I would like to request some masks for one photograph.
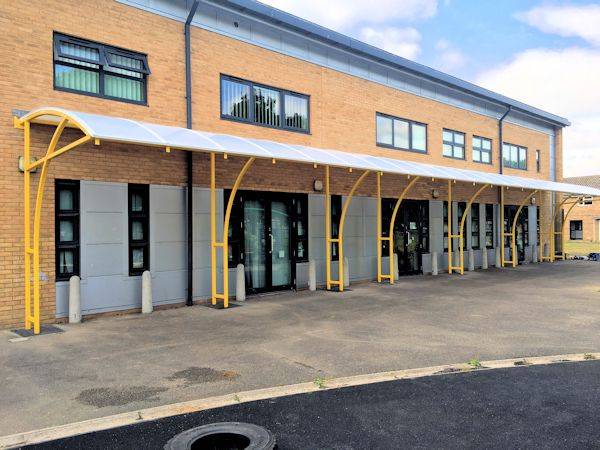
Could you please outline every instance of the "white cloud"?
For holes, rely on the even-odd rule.
[[[600,90],[597,85],[600,78],[600,50],[576,48],[568,48],[559,50],[539,49],[531,49],[516,55],[511,61],[481,74],[476,81],[480,85],[548,111],[568,118],[574,124],[564,130],[564,175],[600,174]]]
[[[436,63],[436,68],[449,72],[455,71],[463,67],[467,61],[467,57],[457,48],[455,46],[445,39],[441,39],[436,43],[435,48],[439,53]]]
[[[421,35],[415,28],[406,28],[386,27],[379,29],[375,29],[371,27],[365,27],[360,30],[360,33],[357,37],[365,42],[394,54],[410,59],[414,59],[420,54],[420,47]]]
[[[596,4],[590,4],[586,5],[567,5],[555,6],[549,5],[536,7],[524,12],[515,14],[518,19],[546,33],[555,34],[565,37],[579,37],[584,39],[593,45],[600,46],[600,5]]]
[[[435,15],[437,11],[437,0],[297,0],[262,0],[262,2],[316,23],[323,26],[339,31],[351,31],[353,27],[359,23],[365,23],[378,24],[396,20],[413,20],[426,19]]]

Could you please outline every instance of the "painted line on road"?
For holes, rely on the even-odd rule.
[[[481,369],[467,363],[452,364],[421,368],[409,369],[320,380],[319,382],[309,382],[234,393],[138,410],[99,418],[0,437],[0,449],[12,448],[55,440],[71,436],[85,434],[183,414],[190,413],[247,402],[334,389],[405,379],[412,379],[431,376],[504,368],[512,368],[600,359],[600,353],[579,354],[527,357],[486,361],[480,361]]]

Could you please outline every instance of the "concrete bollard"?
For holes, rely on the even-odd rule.
[[[432,252],[431,257],[431,259],[432,275],[436,276],[437,274],[438,276],[438,256],[437,252]]]
[[[142,313],[145,314],[151,313],[153,311],[152,290],[152,284],[151,275],[150,271],[147,270],[142,273]]]
[[[532,249],[532,263],[534,263],[534,264],[539,262],[539,254],[538,256],[539,249],[537,245],[534,245]]]
[[[472,248],[471,247],[468,251],[468,271],[473,271],[475,270],[474,257],[474,252]]]
[[[344,264],[344,287],[349,287],[350,285],[350,275],[348,258],[346,257],[344,257],[343,266]]]
[[[488,252],[487,248],[484,247],[482,250],[482,268],[483,270],[487,270],[489,266],[488,265]]]
[[[498,268],[502,268],[501,259],[501,249],[500,247],[496,247],[495,250],[495,267]]]
[[[398,254],[394,252],[393,254],[394,268],[394,279],[397,279],[399,271],[399,263]]]
[[[316,263],[314,259],[309,260],[309,266],[308,271],[309,269],[308,278],[308,286],[310,291],[316,291]]]
[[[236,301],[246,301],[245,276],[245,269],[243,264],[239,263],[236,267]]]
[[[69,323],[81,323],[81,311],[80,280],[79,276],[73,275],[69,280]]]

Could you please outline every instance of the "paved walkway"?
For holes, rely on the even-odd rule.
[[[253,389],[309,381],[319,377],[336,377],[466,361],[471,358],[494,359],[523,356],[594,352],[600,350],[600,263],[567,261],[554,264],[522,266],[516,269],[467,273],[464,277],[443,275],[402,278],[396,286],[364,284],[342,294],[319,291],[294,293],[249,299],[243,306],[222,311],[199,306],[156,312],[149,316],[133,315],[93,320],[77,326],[64,326],[65,333],[41,336],[23,342],[9,342],[11,332],[0,332],[0,418],[0,435],[4,435],[158,405]]]
[[[600,415],[600,361],[580,362],[473,372],[387,382],[253,402],[173,417],[51,442],[26,448],[71,449],[161,449],[170,438],[184,430],[210,423],[229,421],[251,422],[265,427],[275,434],[280,450],[305,449],[391,449],[398,448],[491,449],[532,448],[564,449],[597,448],[600,438],[598,419]]]

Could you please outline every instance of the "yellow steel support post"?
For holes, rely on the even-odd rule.
[[[394,284],[395,277],[394,254],[394,237],[393,232],[395,224],[396,217],[402,202],[408,192],[413,185],[418,181],[420,177],[416,176],[411,180],[403,190],[396,202],[394,208],[390,221],[389,232],[387,239],[389,242],[388,248],[389,254],[389,275],[384,276],[384,278],[389,278],[390,284]],[[381,237],[382,241],[387,238]]]
[[[491,185],[485,184],[477,190],[467,203],[465,209],[461,218],[459,229],[460,262],[460,273],[464,275],[464,227],[466,218],[469,212],[474,201],[486,188],[491,187]]]
[[[370,172],[370,170],[365,170],[355,182],[343,205],[340,217],[340,220],[338,230],[338,237],[334,239],[329,238],[329,242],[338,242],[338,254],[339,258],[338,263],[338,279],[334,280],[330,279],[328,285],[337,285],[340,292],[343,292],[344,288],[344,262],[343,239],[343,234],[346,216],[348,208],[357,189],[365,178]]]
[[[381,172],[377,172],[377,232],[377,238],[376,242],[377,248],[377,280],[380,284],[382,280],[382,255],[381,246],[383,237],[382,234],[382,220],[381,216],[382,212],[381,197]]]
[[[448,245],[448,273],[452,274],[453,269],[452,258],[452,235],[453,237],[452,230],[452,180],[448,180],[448,198],[447,213]]]
[[[330,186],[330,170],[329,166],[325,166],[325,223],[326,257],[326,286],[327,290],[331,290],[331,219],[331,209]]]
[[[25,329],[34,329],[34,334],[40,334],[40,252],[41,218],[45,185],[50,162],[58,156],[92,139],[88,132],[76,122],[65,114],[54,111],[39,111],[36,115],[23,120],[15,119],[15,126],[24,129],[24,234],[24,255]],[[42,115],[54,115],[59,121],[47,149],[45,156],[31,164],[31,124],[33,120]],[[33,230],[33,240],[31,236],[31,206],[30,202],[31,190],[31,172],[40,165],[42,166],[36,194],[36,200],[34,209]],[[72,127],[77,127],[83,132],[84,136],[56,150],[63,131],[69,123]],[[33,278],[33,297],[31,291],[31,282]],[[33,272],[31,268],[33,258]]]
[[[570,207],[567,211],[563,219],[561,230],[559,233],[561,237],[561,256],[562,260],[565,260],[566,258],[565,246],[564,229],[567,219],[573,209],[579,202],[582,198],[583,197],[578,197],[576,200]]]
[[[539,191],[535,190],[528,194],[519,206],[513,219],[511,230],[511,251],[512,255],[511,258],[512,266],[516,267],[518,263],[518,258],[516,250],[516,225],[520,214],[525,205],[531,198],[534,195]]]
[[[506,262],[505,257],[505,237],[509,234],[505,233],[504,216],[504,187],[500,186],[500,226],[501,230],[500,237],[500,243],[501,263],[501,267],[504,267]]]
[[[211,154],[211,238],[212,242],[211,259],[211,276],[214,288],[212,290],[212,304],[215,305],[217,299],[223,299],[223,308],[228,308],[229,299],[228,272],[228,236],[230,216],[236,194],[246,173],[254,162],[256,158],[251,156],[243,166],[237,176],[229,196],[224,215],[222,242],[216,242],[216,208],[215,167],[214,154]],[[216,248],[221,246],[222,250],[223,284],[223,292],[221,295],[216,288]]]

